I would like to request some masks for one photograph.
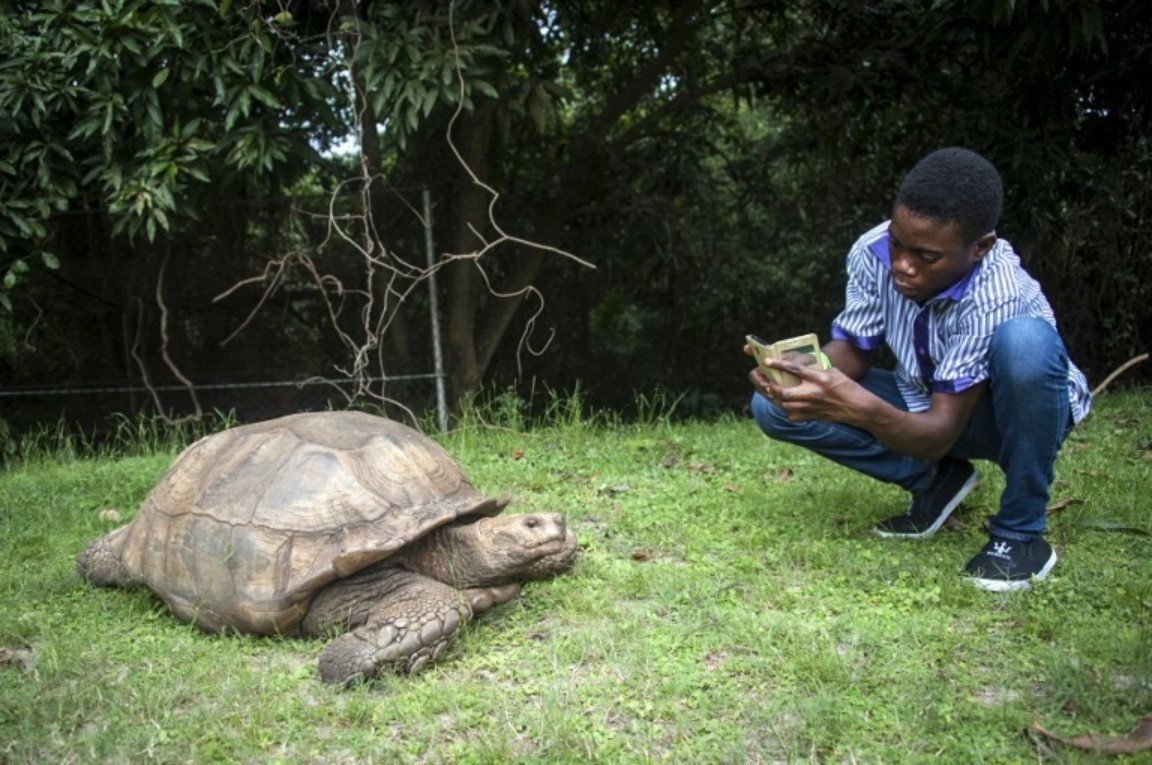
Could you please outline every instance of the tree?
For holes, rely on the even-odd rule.
[[[446,210],[454,219],[449,251],[466,254],[482,246],[491,230],[488,190],[470,180],[473,174],[508,193],[508,204],[537,241],[564,247],[570,227],[599,199],[610,198],[619,180],[612,167],[656,140],[665,145],[691,139],[681,126],[701,124],[684,116],[694,111],[701,118],[713,113],[706,100],[722,93],[735,93],[754,76],[743,58],[730,59],[741,38],[767,17],[784,15],[778,8],[758,14],[732,14],[729,2],[693,2],[648,4],[642,11],[607,2],[458,4],[452,14],[420,16],[440,43],[426,46],[431,60],[420,68],[437,73],[436,54],[460,43],[462,27],[473,30],[466,60],[483,78],[464,94],[473,98],[462,118],[453,122],[453,136],[464,170]],[[448,291],[448,328],[453,386],[458,396],[473,390],[483,378],[516,313],[547,262],[547,249],[511,247],[492,253],[482,273],[476,260],[460,259],[452,263]],[[400,132],[403,139],[422,144],[399,159],[398,173],[414,179],[429,167],[426,158],[442,145],[454,104],[450,98],[439,110],[436,92],[417,90],[410,103],[425,105],[426,118],[407,120],[419,130]],[[380,20],[408,19],[391,4],[373,3],[376,36],[403,48],[404,29],[382,34]],[[390,88],[376,90],[369,86],[366,91],[386,99]],[[391,53],[382,58],[394,62],[400,55]],[[417,82],[440,84],[426,77]],[[405,87],[420,87],[405,79]]]
[[[1152,101],[1147,90],[1129,86],[1152,74],[1146,41],[1152,33],[1152,17],[1141,2],[995,0],[925,4],[891,0],[878,3],[813,3],[810,24],[820,33],[794,47],[797,64],[790,78],[765,81],[763,93],[790,113],[785,156],[818,158],[805,164],[795,201],[812,221],[817,211],[830,210],[824,220],[860,220],[862,211],[879,220],[902,174],[926,149],[951,144],[967,145],[987,155],[1002,172],[1008,193],[1001,233],[1014,243],[1055,304],[1073,355],[1094,380],[1148,345],[1150,263],[1139,254],[1152,228],[1146,191],[1149,170],[1147,137],[1152,126]],[[811,243],[827,237],[815,228],[803,236]],[[843,246],[851,232],[831,229]]]
[[[289,18],[266,13],[258,1],[230,9],[230,3],[121,0],[92,3],[15,1],[0,16],[0,256],[5,279],[0,302],[12,310],[12,291],[38,262],[52,269],[63,264],[60,279],[100,302],[99,310],[132,324],[156,285],[165,254],[173,252],[173,242],[204,224],[218,198],[259,197],[282,192],[316,161],[317,151],[340,135],[343,119],[323,47],[296,37]],[[80,218],[88,221],[84,235],[74,237],[71,223]],[[117,359],[116,342],[101,355]]]
[[[638,8],[605,0],[405,2],[379,0],[65,3],[18,2],[0,20],[0,206],[0,267],[17,308],[52,290],[41,266],[55,264],[72,291],[84,287],[107,315],[102,339],[77,346],[74,339],[100,322],[56,316],[35,331],[58,365],[71,354],[73,375],[107,370],[123,333],[148,365],[189,366],[200,379],[257,367],[293,372],[335,369],[365,378],[429,368],[421,334],[422,234],[416,190],[427,187],[434,198],[453,394],[460,399],[485,381],[538,374],[560,387],[595,378],[613,404],[659,385],[744,398],[739,338],[749,330],[781,334],[825,326],[840,299],[843,252],[862,225],[881,219],[902,173],[929,147],[960,142],[990,155],[1012,189],[1003,227],[1056,302],[1077,359],[1098,371],[1146,343],[1150,281],[1139,248],[1147,236],[1148,96],[1129,84],[1146,79],[1148,20],[1140,2],[1071,0],[733,2],[728,0],[647,3]],[[358,152],[342,161],[324,150],[354,128]],[[323,198],[282,200],[307,191]],[[551,338],[551,353],[531,358]],[[593,272],[563,253],[596,264]]]
[[[325,65],[315,52],[302,48],[278,19],[264,16],[259,2],[227,14],[212,1],[156,2],[113,0],[104,3],[18,2],[0,17],[5,62],[0,70],[0,110],[6,155],[0,168],[0,204],[5,204],[0,246],[5,251],[22,242],[46,241],[50,215],[77,205],[105,207],[114,233],[151,239],[172,227],[172,215],[194,217],[197,198],[204,199],[204,184],[250,187],[264,191],[286,186],[300,169],[299,157],[308,158],[340,133],[339,113],[332,102],[335,84],[319,76]],[[285,117],[294,117],[295,125],[284,125]],[[297,103],[309,110],[296,113]]]

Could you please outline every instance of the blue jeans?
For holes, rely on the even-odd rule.
[[[990,352],[990,388],[977,404],[971,419],[947,456],[959,459],[984,459],[997,463],[1005,474],[1006,483],[998,513],[990,520],[992,534],[1025,542],[1041,535],[1045,528],[1047,507],[1057,454],[1073,423],[1067,376],[1069,361],[1062,340],[1052,326],[1040,318],[1018,318],[1004,322],[994,331]],[[897,484],[916,495],[927,490],[936,476],[936,465],[892,450],[866,431],[845,424],[821,421],[789,422],[782,410],[757,393],[751,403],[753,416],[764,433],[774,439],[802,446],[845,466],[885,482]],[[859,381],[865,388],[897,408],[907,411],[907,406],[897,388],[893,372],[872,369]]]

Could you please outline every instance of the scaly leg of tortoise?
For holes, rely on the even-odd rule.
[[[361,581],[356,587],[353,579],[331,585],[317,596],[303,625],[307,634],[329,634],[334,627],[352,630],[332,640],[320,653],[319,668],[322,681],[348,684],[373,678],[387,665],[400,673],[415,673],[440,657],[453,637],[476,613],[514,598],[521,588],[518,584],[461,591],[437,581],[409,572],[396,571],[389,581],[387,593],[374,592]]]

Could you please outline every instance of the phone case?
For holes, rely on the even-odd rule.
[[[754,355],[765,374],[782,387],[791,387],[799,384],[803,381],[793,374],[777,369],[764,366],[763,361],[768,358],[779,359],[789,352],[798,352],[811,356],[820,369],[828,369],[827,357],[821,352],[818,335],[810,333],[769,344],[754,335],[748,335],[746,339],[753,351]]]

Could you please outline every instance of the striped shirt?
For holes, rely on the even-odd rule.
[[[896,358],[896,382],[911,412],[929,410],[932,392],[957,393],[989,378],[990,345],[993,331],[1001,323],[1014,317],[1039,317],[1056,327],[1055,316],[1038,283],[1024,270],[1010,244],[1001,238],[963,279],[921,305],[898,293],[891,282],[887,221],[863,235],[852,247],[847,258],[848,279],[844,309],[833,322],[831,336],[867,351],[886,343]],[[1078,423],[1090,410],[1091,397],[1084,374],[1069,360],[1068,381],[1073,417]]]

